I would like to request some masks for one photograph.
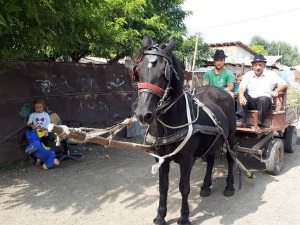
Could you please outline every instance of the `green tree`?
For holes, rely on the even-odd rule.
[[[71,57],[73,61],[77,61],[82,57],[86,55],[91,55],[108,58],[113,62],[125,56],[133,56],[139,47],[143,35],[148,34],[160,42],[166,41],[173,36],[180,37],[185,33],[186,29],[183,20],[189,13],[182,10],[183,0],[168,0],[164,1],[152,0],[86,0],[80,1],[66,0],[62,1],[54,0],[39,0],[35,1],[21,0],[4,1],[0,0],[0,38],[2,42],[0,46],[0,60],[53,60],[60,56],[65,57]]]
[[[275,41],[269,42],[259,36],[254,36],[251,38],[250,45],[249,43],[250,48],[258,53],[265,55],[280,55],[282,56],[281,60],[281,64],[289,66],[294,66],[299,64],[300,62],[300,55],[297,47],[294,47],[287,43],[282,41]]]
[[[171,37],[177,37],[177,43],[181,43],[183,34],[185,34],[186,30],[183,20],[190,12],[183,11],[181,7],[184,1],[182,0],[167,0],[163,1],[157,0],[135,0],[133,5],[123,6],[122,5],[123,0],[117,0],[121,3],[117,4],[120,9],[116,11],[121,14],[114,15],[114,18],[118,18],[115,23],[115,32],[113,37],[115,45],[111,51],[112,61],[116,61],[125,56],[134,56],[137,50],[140,46],[141,40],[144,35],[147,34],[160,43],[168,42]],[[139,8],[136,8],[137,6],[136,2],[140,2]],[[116,2],[115,0],[111,0],[112,2]],[[123,8],[125,13],[123,15]]]
[[[250,47],[249,48],[254,51],[258,54],[267,55],[267,52],[264,46],[260,45],[250,45]]]
[[[282,55],[281,62],[281,64],[289,66],[294,66],[299,64],[300,62],[300,56],[297,47],[293,47],[289,44],[285,42],[279,41],[273,41],[269,44],[268,53],[270,55]]]
[[[265,50],[266,49],[267,49],[269,44],[268,41],[257,35],[256,35],[252,37],[250,41],[249,46],[254,46],[252,45],[256,46],[254,45],[259,46],[263,46]]]
[[[178,47],[174,53],[179,60],[181,65],[185,65],[184,64],[186,60],[191,64],[192,64],[194,58],[194,54],[196,41],[196,36],[191,36],[184,40]],[[211,57],[211,52],[207,43],[204,42],[201,36],[199,36],[197,49],[196,60],[195,64],[198,66],[202,66],[204,63],[203,64],[203,59],[207,59],[210,55]]]

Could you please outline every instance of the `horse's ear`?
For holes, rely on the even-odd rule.
[[[165,49],[164,47],[164,51],[168,54],[169,54],[174,50],[176,43],[176,39],[174,36],[169,42],[166,47]]]
[[[153,41],[151,39],[149,35],[145,35],[143,38],[142,45],[142,47],[151,46],[153,45]]]

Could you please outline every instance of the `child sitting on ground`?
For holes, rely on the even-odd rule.
[[[40,129],[44,131],[45,131],[45,135],[41,138],[41,142],[46,146],[48,146],[48,133],[47,128],[50,123],[50,119],[49,114],[44,111],[45,107],[45,101],[41,99],[38,99],[33,102],[33,104],[34,112],[30,114],[29,119],[27,124],[29,128],[33,130]],[[33,154],[30,154],[30,155],[34,160],[35,165],[40,165],[41,162],[39,158],[38,160]]]

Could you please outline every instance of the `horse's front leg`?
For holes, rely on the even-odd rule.
[[[210,196],[211,190],[210,188],[212,184],[212,174],[214,163],[214,154],[206,156],[207,162],[207,167],[205,176],[203,184],[201,188],[200,195],[202,197],[206,197]]]
[[[228,163],[228,175],[226,179],[227,184],[224,191],[224,195],[227,197],[233,196],[234,194],[235,189],[234,188],[234,184],[233,167],[233,160],[231,156],[229,151],[226,152],[226,156]]]
[[[159,170],[159,193],[160,193],[158,210],[157,211],[157,215],[155,219],[153,220],[154,224],[161,225],[162,225],[166,224],[165,217],[167,213],[167,197],[169,186],[169,177],[170,161],[166,160],[161,166]]]
[[[181,193],[182,197],[181,216],[178,220],[178,224],[181,225],[190,225],[189,216],[190,210],[189,212],[188,198],[190,191],[190,176],[191,172],[194,162],[194,160],[190,159],[188,160],[182,160],[180,163],[180,178],[179,189]]]

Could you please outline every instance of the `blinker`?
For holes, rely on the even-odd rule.
[[[150,63],[153,63],[157,61],[157,56],[155,55],[148,55],[148,59]]]

